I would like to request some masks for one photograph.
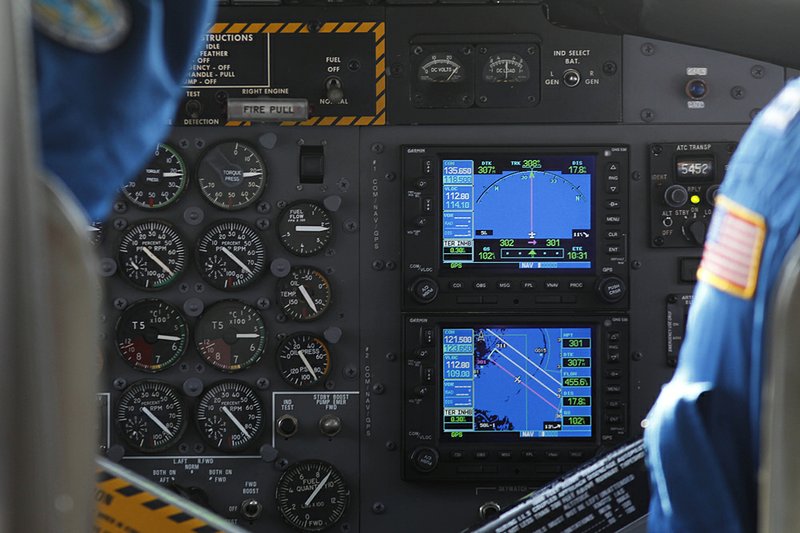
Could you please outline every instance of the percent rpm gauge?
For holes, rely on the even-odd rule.
[[[198,171],[198,181],[203,195],[214,205],[225,210],[237,210],[245,208],[255,202],[261,195],[267,185],[267,174],[264,162],[253,148],[236,140],[216,145],[201,159]]]
[[[179,309],[161,300],[150,299],[140,301],[127,308],[119,318],[116,328],[116,344],[119,353],[128,364],[138,369],[151,372],[161,371],[171,366],[180,359],[186,350],[188,338],[188,326]]]
[[[142,452],[156,452],[164,450],[175,444],[185,431],[187,423],[184,403],[176,388],[164,382],[147,380],[136,382],[124,391],[117,406],[115,421],[122,436],[129,445]]]
[[[264,426],[264,409],[261,401],[253,388],[241,381],[223,381],[214,385],[203,394],[199,402],[195,417],[199,431],[209,445],[222,451],[229,452],[242,450],[254,442],[261,433]]]
[[[264,271],[265,264],[264,243],[254,228],[237,221],[227,221],[215,225],[206,231],[198,241],[196,250],[198,266],[203,277],[207,282],[216,288],[226,290],[243,288],[255,281]]]
[[[329,282],[323,273],[312,267],[305,266],[293,268],[288,275],[278,281],[278,297],[281,308],[286,315],[293,320],[300,321],[310,321],[319,318],[328,308],[331,302],[331,290]]]
[[[233,372],[249,367],[260,359],[266,346],[267,334],[264,322],[260,314],[255,308],[236,300],[226,300],[213,305],[201,316],[196,325],[195,336],[196,346],[201,355],[209,364],[222,371]]]
[[[280,242],[288,251],[297,256],[310,256],[321,252],[332,238],[332,217],[326,209],[316,203],[305,201],[289,204],[282,212],[278,222],[277,229]]]
[[[123,274],[130,282],[140,288],[148,290],[155,290],[163,288],[178,278],[184,269],[186,252],[182,238],[174,227],[164,222],[154,221],[148,221],[131,227],[123,235],[119,246],[118,261]]]
[[[135,205],[144,209],[157,209],[165,207],[176,201],[186,188],[188,182],[188,178],[184,161],[173,148],[163,144],[159,144],[152,159],[140,173],[123,187],[123,192],[127,199]]]
[[[296,333],[285,338],[277,350],[277,362],[280,374],[286,383],[297,388],[306,388],[314,386],[327,376],[331,365],[330,351],[324,341],[314,335],[306,333]]]
[[[276,491],[276,501],[279,513],[288,524],[301,531],[322,531],[331,527],[342,518],[349,502],[350,492],[341,473],[332,465],[326,462],[317,460],[306,460],[294,464],[288,467],[278,480]]]

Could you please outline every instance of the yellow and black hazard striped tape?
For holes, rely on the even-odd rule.
[[[96,503],[95,533],[143,533],[160,532],[181,533],[246,533],[241,529],[222,518],[166,489],[103,458],[97,458],[98,474],[95,499]]]
[[[385,22],[329,22],[323,24],[315,33],[373,33],[375,40],[375,111],[373,115],[361,116],[334,116],[312,117],[304,121],[285,121],[280,124],[286,126],[378,126],[386,124],[385,108],[386,104],[385,43]],[[284,34],[293,33],[311,33],[306,23],[291,22],[287,23],[215,23],[208,32],[213,34],[254,33]],[[228,121],[225,126],[250,126],[252,122]]]

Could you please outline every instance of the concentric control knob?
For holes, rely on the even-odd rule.
[[[598,291],[600,298],[609,303],[615,303],[621,300],[625,296],[627,288],[623,280],[617,277],[609,277],[602,279],[598,285]]]
[[[418,447],[412,452],[411,459],[414,467],[419,471],[425,473],[433,471],[438,466],[439,454],[435,449],[428,447]]]
[[[678,185],[672,185],[665,190],[664,197],[665,202],[670,206],[676,208],[681,207],[686,204],[689,198],[689,194],[685,187]]]
[[[411,287],[411,291],[414,299],[423,304],[431,303],[437,297],[439,289],[437,282],[431,278],[423,277],[414,281]]]

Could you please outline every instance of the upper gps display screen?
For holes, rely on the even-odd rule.
[[[594,239],[592,221],[592,186],[595,173],[596,157],[592,155],[562,154],[503,154],[464,158],[443,155],[441,170],[442,264],[446,269],[479,268],[530,271],[541,269],[587,271],[594,267]]]

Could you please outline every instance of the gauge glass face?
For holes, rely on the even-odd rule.
[[[196,248],[198,266],[203,277],[207,282],[218,289],[227,290],[239,289],[248,286],[262,275],[265,267],[265,248],[262,240],[254,228],[240,222],[228,221],[217,224],[206,231],[197,243]]]
[[[332,218],[329,212],[321,206],[312,202],[297,202],[286,207],[281,213],[277,228],[280,242],[291,253],[298,256],[310,256],[321,252],[330,241],[332,237]]]
[[[174,149],[164,144],[159,144],[152,159],[138,175],[123,187],[123,193],[128,200],[138,207],[145,209],[157,209],[165,207],[176,201],[186,188],[188,181],[186,166],[183,160]]]
[[[464,77],[464,67],[458,59],[454,55],[444,52],[430,53],[422,62],[418,70],[418,78],[420,81],[433,83],[455,83],[463,81]]]
[[[175,387],[159,381],[140,381],[133,384],[124,391],[118,403],[115,421],[122,436],[130,446],[142,452],[148,453],[162,451],[172,446],[179,440],[186,428],[185,406],[183,400]]]
[[[195,418],[199,431],[209,445],[222,451],[230,452],[242,450],[254,442],[261,433],[264,426],[264,409],[261,401],[253,388],[241,381],[224,381],[216,384],[204,392],[199,401]]]
[[[331,302],[331,288],[328,280],[322,272],[312,267],[296,267],[291,270],[289,275],[279,280],[277,285],[279,302],[282,310],[290,319],[297,321],[310,321],[319,318],[328,308]]]
[[[529,66],[526,60],[519,55],[514,53],[500,53],[490,56],[483,69],[483,80],[490,83],[523,83],[528,81],[531,75]]]
[[[249,367],[260,359],[266,346],[267,333],[263,318],[255,308],[235,300],[226,300],[210,306],[197,322],[195,333],[196,347],[205,361],[219,370],[233,372]]]
[[[200,162],[198,173],[198,182],[203,195],[216,207],[226,210],[236,210],[245,208],[258,200],[267,185],[267,171],[264,163],[253,147],[235,140],[217,145],[207,152]]]
[[[149,221],[131,227],[124,233],[119,246],[118,263],[124,277],[134,285],[142,289],[151,290],[161,289],[176,280],[184,270],[185,264],[185,247],[182,239],[175,228],[167,223],[156,221]]]
[[[126,362],[135,368],[150,372],[161,371],[175,364],[185,353],[188,341],[188,326],[179,309],[163,301],[154,299],[140,301],[130,306],[121,314],[116,327],[116,345],[119,353]]]
[[[330,464],[323,461],[309,460],[292,464],[279,478],[276,490],[276,503],[280,514],[288,524],[302,531],[321,531],[331,527],[342,518],[349,502],[350,492],[340,472]]]
[[[327,376],[331,365],[330,351],[325,343],[319,338],[307,333],[297,333],[286,337],[278,348],[277,361],[280,374],[286,383],[297,388],[306,388],[314,386]]]

